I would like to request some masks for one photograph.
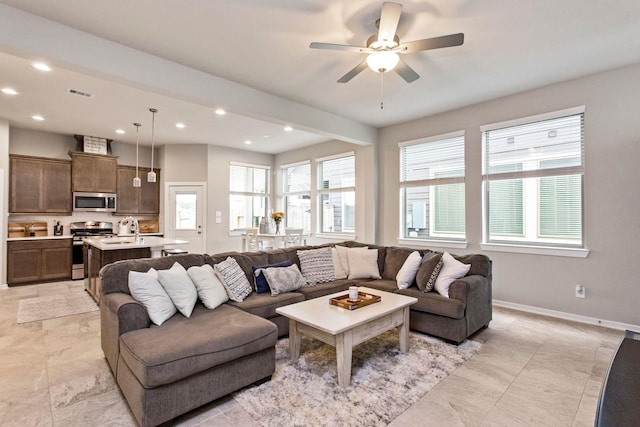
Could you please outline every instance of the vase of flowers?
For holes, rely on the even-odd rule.
[[[273,220],[276,226],[276,230],[275,232],[276,234],[280,234],[280,224],[284,217],[285,216],[284,212],[274,212],[270,215]]]

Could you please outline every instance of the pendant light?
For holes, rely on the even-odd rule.
[[[139,123],[133,123],[134,126],[136,126],[136,174],[133,180],[133,187],[141,187],[141,180],[139,176],[138,170],[139,164],[139,127],[142,125]]]
[[[147,178],[147,182],[156,182],[156,173],[155,173],[153,168],[154,166],[153,162],[154,158],[154,142],[155,120],[155,115],[158,111],[158,110],[154,108],[150,108],[149,110],[152,114],[152,135],[151,139],[152,144],[151,157],[151,169],[149,173],[148,171]]]

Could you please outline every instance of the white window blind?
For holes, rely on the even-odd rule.
[[[324,233],[350,233],[355,232],[355,155],[351,154],[343,156],[317,160],[318,178],[319,232]]]
[[[455,133],[400,144],[400,175],[402,222],[401,229],[401,238],[465,240],[465,179],[464,132]]]
[[[584,130],[584,110],[553,113],[541,119],[531,118],[508,126],[492,125],[483,129],[483,178],[485,189],[485,240],[489,242],[518,243],[574,247],[583,247],[583,220]]]

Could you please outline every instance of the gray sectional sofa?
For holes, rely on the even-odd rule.
[[[278,307],[346,290],[353,284],[417,297],[419,302],[411,307],[410,323],[411,329],[439,337],[458,344],[478,330],[488,325],[492,317],[491,262],[484,254],[457,256],[457,260],[470,265],[468,275],[451,283],[448,298],[434,292],[424,292],[414,286],[398,290],[395,277],[407,258],[415,249],[366,245],[372,249],[378,249],[379,279],[340,279],[277,295],[252,293],[241,302],[230,301],[210,311],[199,301],[188,319],[178,312],[159,327],[151,322],[144,306],[131,297],[128,286],[128,271],[146,272],[151,268],[158,270],[169,269],[176,261],[186,268],[207,264],[214,265],[230,257],[236,260],[251,283],[255,281],[252,267],[290,260],[300,265],[296,251],[327,246],[323,245],[241,253],[235,252],[208,255],[189,254],[150,259],[126,260],[107,265],[101,271],[101,344],[108,363],[137,421],[143,426],[152,426],[164,423],[186,412],[251,384],[269,380],[275,369],[275,345],[278,338],[288,334],[288,320],[275,312]],[[365,246],[356,242],[346,242],[339,244],[348,247]],[[421,255],[431,251],[422,250]]]

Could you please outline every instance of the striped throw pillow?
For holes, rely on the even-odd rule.
[[[252,287],[249,282],[242,269],[234,258],[229,257],[224,261],[214,265],[214,270],[216,274],[222,282],[229,297],[232,301],[241,302],[252,292]]]
[[[305,250],[298,250],[297,254],[300,261],[301,272],[307,284],[311,286],[320,283],[329,282],[336,279],[335,274],[332,255],[330,246],[324,248]]]

